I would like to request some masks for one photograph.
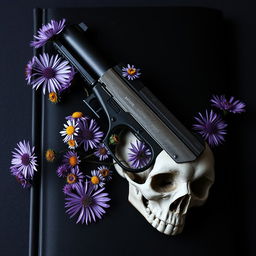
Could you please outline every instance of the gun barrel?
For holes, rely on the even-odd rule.
[[[74,57],[76,63],[72,63],[75,67],[77,62],[84,67],[89,74],[89,76],[96,78],[96,80],[104,74],[111,66],[111,65],[104,60],[92,44],[85,35],[85,32],[87,28],[85,24],[82,23],[78,25],[76,24],[66,27],[64,31],[58,36],[56,41],[58,41],[61,45],[64,48],[68,51],[70,55]]]

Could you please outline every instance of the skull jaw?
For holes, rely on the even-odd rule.
[[[129,193],[128,200],[143,216],[152,226],[154,228],[158,230],[158,231],[167,235],[175,235],[180,234],[183,230],[184,225],[185,215],[178,215],[173,213],[170,217],[174,219],[175,219],[173,224],[172,224],[166,220],[162,220],[157,217],[151,210],[147,205],[148,201],[147,199],[143,197],[142,193],[135,187],[129,183]]]

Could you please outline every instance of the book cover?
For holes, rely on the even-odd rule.
[[[117,64],[121,62],[135,64],[141,68],[143,82],[165,105],[178,119],[190,129],[193,121],[193,116],[205,106],[211,94],[221,91],[224,87],[221,64],[222,52],[221,38],[222,16],[219,11],[203,8],[155,7],[127,8],[92,8],[34,9],[34,32],[52,19],[59,20],[65,17],[69,23],[76,23],[85,22],[89,28],[88,34],[100,52]],[[216,205],[216,201],[210,197],[208,203],[197,212],[189,217],[182,235],[172,238],[159,233],[151,227],[128,201],[128,184],[115,172],[111,185],[107,188],[111,197],[111,206],[102,220],[87,226],[78,224],[65,213],[64,202],[64,196],[62,190],[64,182],[56,176],[57,163],[49,163],[44,160],[45,151],[50,147],[59,152],[65,148],[59,133],[62,129],[65,117],[75,111],[81,111],[93,116],[92,112],[86,106],[83,101],[86,97],[84,90],[86,83],[77,75],[72,89],[58,105],[51,104],[46,97],[39,92],[35,92],[33,96],[33,143],[37,146],[40,159],[39,173],[35,185],[31,191],[30,234],[30,255],[43,255],[52,256],[79,255],[104,253],[105,255],[122,254],[145,255],[162,254],[168,251],[182,250],[184,254],[189,252],[189,248],[182,248],[183,241],[190,239],[207,243],[212,239],[211,211]],[[33,53],[37,55],[43,52],[56,52],[51,46],[47,46]],[[217,248],[213,248],[212,255],[216,255],[221,245]],[[97,120],[104,125],[105,119]],[[194,222],[199,224],[199,230]]]

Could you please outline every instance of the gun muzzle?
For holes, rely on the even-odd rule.
[[[71,25],[66,27],[63,32],[59,34],[53,42],[58,51],[68,59],[76,68],[90,85],[93,85],[111,66],[106,60],[102,58],[100,54],[95,49],[85,35],[85,33],[88,27],[83,23],[79,23],[81,24],[77,24]]]

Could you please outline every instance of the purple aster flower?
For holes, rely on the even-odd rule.
[[[88,182],[83,183],[85,184],[79,183],[75,190],[75,192],[71,192],[67,194],[65,206],[67,208],[66,212],[70,215],[70,218],[74,217],[77,214],[79,214],[76,224],[77,223],[81,222],[83,225],[84,221],[87,224],[93,221],[96,222],[97,218],[101,219],[103,214],[105,214],[104,208],[109,208],[109,204],[106,203],[111,199],[108,197],[108,193],[102,193],[104,190],[104,188],[95,191],[91,184]]]
[[[15,176],[18,183],[21,184],[22,187],[25,188],[30,188],[31,186],[31,180],[29,179],[25,179],[25,178],[21,172],[20,174],[19,174],[16,176]]]
[[[76,152],[72,151],[68,151],[63,157],[63,162],[69,169],[74,167],[78,165],[81,161],[80,161],[79,157]]]
[[[31,84],[33,88],[38,89],[41,85],[43,88],[44,95],[47,87],[49,93],[58,91],[62,88],[66,86],[66,84],[70,82],[71,77],[73,77],[72,72],[72,68],[69,64],[69,62],[63,59],[57,55],[52,55],[51,58],[48,54],[44,53],[38,57],[40,58],[34,57],[34,60],[28,63],[26,72],[28,73],[26,79],[28,80],[28,84]],[[32,75],[34,79],[31,80]]]
[[[203,116],[199,111],[199,117],[194,117],[198,123],[193,125],[193,129],[197,131],[198,131],[199,135],[200,133],[204,139],[208,142],[210,146],[216,146],[220,144],[224,141],[224,136],[226,133],[226,129],[227,125],[222,119],[220,115],[215,113],[214,113],[212,109],[209,114],[207,110],[206,109],[205,116]]]
[[[35,55],[27,64],[25,68],[25,78],[28,82],[29,85],[31,82],[31,78],[35,75],[33,67],[34,67],[36,58]]]
[[[30,179],[26,179],[24,176],[17,168],[13,167],[12,169],[11,167],[11,171],[12,175],[14,175],[18,183],[21,184],[22,187],[25,188],[30,188],[31,186],[31,181]]]
[[[94,153],[95,156],[99,158],[100,161],[102,161],[108,158],[110,154],[109,150],[106,147],[102,142],[100,145],[99,144],[95,152]]]
[[[112,178],[113,172],[107,167],[103,165],[103,166],[98,167],[98,170],[103,177],[104,177],[106,181],[110,181]]]
[[[35,40],[33,41],[31,41],[30,46],[37,48],[41,47],[50,39],[55,35],[58,34],[64,29],[65,25],[65,19],[62,19],[62,20],[58,22],[54,20],[51,20],[50,23],[46,24],[47,25],[42,25],[42,28],[39,29],[37,35],[34,35]]]
[[[61,90],[60,88],[59,93],[61,93],[65,90],[69,88],[71,85],[71,83],[76,73],[73,67],[74,66],[71,66],[71,70],[69,74],[69,76],[66,82],[63,84],[62,85]]]
[[[94,119],[90,119],[92,120],[80,120],[80,123],[79,121],[78,126],[80,130],[78,135],[77,140],[79,142],[79,146],[82,144],[84,144],[84,149],[86,152],[90,148],[92,149],[97,147],[104,134],[104,133],[99,130],[100,128]]]
[[[136,140],[136,145],[132,143],[130,143],[131,146],[132,147],[127,149],[130,150],[130,153],[128,153],[128,161],[131,162],[131,167],[137,169],[145,167],[147,165],[151,158],[152,153],[151,151],[145,143],[140,141]]]
[[[71,187],[73,189],[77,186],[79,182],[83,182],[84,176],[82,172],[81,173],[78,166],[75,166],[75,167],[71,169],[71,170],[67,175],[66,180],[67,182]]]
[[[105,179],[101,173],[100,174],[99,170],[92,170],[91,172],[91,176],[87,175],[87,178],[89,178],[91,183],[96,190],[99,188],[97,187],[103,187],[105,184]]]
[[[22,142],[21,140],[17,145],[18,147],[12,152],[13,156],[11,163],[12,164],[11,169],[11,171],[13,174],[15,169],[16,175],[21,174],[27,179],[32,179],[34,175],[34,172],[37,171],[37,167],[36,169],[37,163],[36,158],[37,158],[34,153],[34,147],[31,148],[29,142],[25,142],[25,140]]]
[[[66,177],[69,171],[69,168],[65,165],[67,164],[62,164],[64,165],[59,166],[56,171],[57,172],[57,176],[60,177]]]
[[[63,193],[66,194],[73,192],[71,191],[73,190],[71,185],[69,184],[65,184],[63,188]]]
[[[140,77],[141,73],[140,74],[140,69],[135,68],[135,66],[133,65],[128,64],[127,67],[123,67],[122,70],[122,76],[127,78],[129,80],[133,80]]]
[[[245,108],[246,104],[238,100],[234,100],[236,99],[232,96],[228,101],[225,97],[225,95],[219,95],[221,96],[215,95],[213,95],[211,100],[209,101],[213,104],[211,105],[222,110],[234,113],[240,113],[245,112]]]
[[[20,173],[22,172],[17,168],[13,166],[11,166],[10,169],[11,174],[14,176],[16,176]]]

